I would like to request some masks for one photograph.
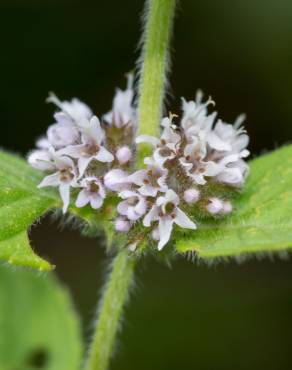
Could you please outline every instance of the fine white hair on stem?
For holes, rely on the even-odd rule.
[[[161,3],[153,0],[148,0],[145,4],[144,11],[142,17],[143,31],[141,39],[139,43],[139,48],[142,48],[141,55],[137,62],[137,74],[139,78],[138,87],[138,111],[139,133],[149,131],[145,133],[152,134],[158,132],[159,124],[163,109],[163,104],[165,96],[165,92],[168,88],[168,83],[167,74],[170,69],[169,42],[171,37],[175,5],[175,0],[165,0]],[[155,33],[153,32],[154,28],[150,26],[154,23],[156,24]],[[147,119],[147,123],[143,122]]]
[[[84,369],[107,369],[110,358],[114,350],[116,334],[120,331],[122,321],[124,306],[128,300],[130,291],[133,286],[135,261],[133,257],[129,256],[127,251],[123,250],[118,253],[114,258],[106,275],[105,283],[102,292],[102,296],[97,308],[96,317],[94,324],[95,333],[92,339],[87,359]]]
[[[140,92],[136,95],[135,106],[138,106],[138,102],[140,98],[141,84],[141,78],[143,71],[143,65],[145,53],[145,47],[147,35],[147,29],[146,25],[147,25],[148,16],[150,9],[150,2],[153,0],[146,0],[143,9],[141,13],[141,36],[137,43],[136,52],[140,52],[138,58],[136,62],[135,75],[135,84],[136,90]],[[165,61],[165,68],[163,88],[164,100],[164,105],[162,101],[162,113],[165,114],[165,107],[163,106],[167,104],[167,99],[170,89],[170,85],[168,77],[170,73],[172,64],[171,62],[170,51],[171,47],[169,44],[169,48],[166,52]],[[173,31],[171,28],[170,39]]]

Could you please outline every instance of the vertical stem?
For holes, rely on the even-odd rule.
[[[167,80],[166,76],[169,62],[168,48],[171,36],[175,7],[175,0],[148,0],[146,4],[146,23],[144,33],[142,38],[143,46],[141,60],[141,73],[139,85],[139,93],[138,116],[139,126],[138,135],[150,135],[155,136],[159,135],[159,127],[162,114],[163,101],[165,93],[165,88]]]
[[[102,300],[98,308],[98,312],[99,316],[96,323],[95,333],[92,342],[87,361],[85,365],[85,370],[106,370],[108,367],[111,355],[114,348],[114,344],[125,302],[127,300],[129,288],[133,280],[134,266],[134,259],[129,256],[127,251],[123,250],[118,253],[113,261],[109,274],[109,278],[104,288]]]
[[[148,0],[146,8],[146,21],[144,34],[142,39],[143,43],[141,62],[141,74],[139,90],[139,97],[138,112],[139,126],[138,135],[158,135],[160,122],[162,113],[162,106],[166,81],[166,76],[168,61],[168,49],[174,16],[175,0]],[[99,307],[98,312],[99,316],[96,325],[92,343],[85,366],[85,370],[107,370],[109,365],[110,358],[114,347],[115,340],[124,306],[133,277],[135,263],[134,259],[128,256],[128,252],[124,250],[120,250],[114,260],[112,266],[108,281],[104,289],[102,301]],[[141,161],[146,152],[140,145],[138,156]]]

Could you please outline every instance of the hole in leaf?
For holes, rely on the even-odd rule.
[[[42,348],[39,348],[35,350],[29,355],[28,361],[28,365],[29,365],[36,369],[45,369],[46,365],[47,365],[49,356],[47,351],[46,350]]]

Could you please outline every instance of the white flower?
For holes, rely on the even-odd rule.
[[[136,142],[137,144],[145,142],[151,144],[154,148],[154,152],[153,157],[156,162],[162,167],[167,160],[174,159],[176,157],[180,142],[181,142],[181,136],[175,130],[176,126],[172,124],[172,117],[166,117],[162,119],[161,125],[163,128],[162,134],[160,139],[152,136],[143,135],[136,137]]]
[[[219,169],[219,173],[214,178],[216,182],[229,184],[238,187],[242,186],[248,173],[249,168],[246,162],[239,158],[239,154],[232,154],[225,157],[218,163]]]
[[[196,144],[192,143],[187,145],[184,150],[184,156],[180,158],[180,163],[185,170],[187,175],[193,179],[196,183],[200,185],[204,185],[207,181],[206,181],[205,177],[210,177],[218,175],[220,172],[221,167],[213,161],[205,160],[205,156],[201,154],[204,153],[204,149],[201,151],[200,144],[199,140]]]
[[[120,169],[113,169],[111,170],[105,174],[104,179],[104,183],[107,188],[113,191],[119,191],[123,190],[128,187],[128,180],[127,182],[128,173]]]
[[[161,250],[167,243],[169,241],[173,226],[174,223],[183,228],[196,229],[196,224],[178,207],[179,203],[179,197],[173,190],[169,189],[164,196],[160,196],[147,214],[144,218],[143,223],[144,226],[149,227],[152,222],[158,221],[158,235],[159,237],[158,250]]]
[[[135,111],[132,105],[133,97],[134,94],[132,86],[133,84],[133,75],[128,73],[128,81],[126,90],[117,89],[115,96],[113,100],[112,110],[103,116],[103,120],[110,125],[114,125],[118,128],[121,128],[131,123],[132,125],[135,118]]]
[[[244,121],[245,117],[244,115],[240,115],[235,122],[234,125],[224,123],[224,122],[219,119],[214,128],[208,135],[208,143],[212,149],[219,151],[228,152],[233,154],[238,153],[241,158],[247,157],[249,154],[248,150],[245,149],[249,142],[249,138],[245,131],[241,126],[242,122]]]
[[[100,126],[100,122],[96,116],[93,116],[90,121],[82,121],[82,134],[81,138],[82,144],[79,145],[69,146],[59,151],[60,154],[65,155],[78,159],[78,164],[79,174],[80,178],[84,173],[91,161],[95,160],[101,162],[112,162],[114,159],[114,157],[102,144],[104,137],[104,133]]]
[[[144,161],[145,164],[147,164],[147,169],[139,170],[128,176],[126,180],[130,183],[133,183],[139,186],[138,190],[142,195],[146,196],[155,197],[158,192],[166,192],[168,188],[165,182],[168,174],[168,170],[163,168],[156,163],[153,158],[147,157]]]
[[[117,209],[117,210],[121,215],[125,216],[130,220],[134,221],[137,220],[146,213],[147,207],[147,203],[144,197],[139,193],[134,191],[129,190],[125,190],[121,192],[120,191],[119,196],[124,200],[118,204]]]
[[[100,208],[103,204],[104,200],[106,196],[105,190],[102,183],[97,177],[92,176],[84,178],[81,182],[80,185],[83,189],[80,191],[76,200],[76,206],[79,208],[83,207],[87,204],[90,203],[91,207],[95,209],[96,209]]]
[[[63,213],[66,213],[70,200],[70,187],[77,187],[76,175],[76,171],[73,160],[71,158],[64,156],[59,156],[55,154],[53,156],[55,166],[57,170],[56,172],[50,175],[46,176],[38,186],[39,188],[53,186],[53,187],[58,186],[59,188],[60,195],[62,199],[63,203]]]
[[[199,90],[196,96],[196,101],[187,101],[182,97],[182,104],[183,116],[181,122],[181,126],[188,141],[192,140],[193,136],[198,135],[200,131],[209,132],[211,129],[217,114],[216,112],[208,114],[207,106],[211,104],[215,105],[214,101],[212,101],[210,97],[207,101],[208,102],[202,103],[203,93]]]
[[[34,150],[29,154],[28,159],[27,159],[30,165],[35,168],[42,171],[47,171],[54,170],[55,166],[51,159],[53,159],[51,153],[47,150]]]
[[[131,159],[132,158],[132,154],[131,150],[128,146],[124,146],[120,148],[119,148],[116,153],[116,157],[118,160],[119,164],[123,165],[128,163]]]
[[[55,94],[51,93],[47,99],[47,102],[53,103],[62,111],[55,113],[54,117],[58,123],[78,123],[79,121],[88,120],[94,115],[91,110],[87,105],[76,98],[74,98],[70,101],[60,101],[58,97]]]

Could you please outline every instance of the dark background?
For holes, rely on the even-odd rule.
[[[212,267],[192,264],[181,258],[170,269],[151,260],[145,266],[139,265],[136,289],[125,315],[124,328],[112,368],[117,370],[248,369],[282,370],[292,368],[291,350],[292,338],[292,261],[254,260],[241,265],[231,262]],[[110,108],[115,86],[125,86],[124,73],[132,69],[138,56],[137,47],[141,27],[140,16],[144,1],[125,1],[0,0],[0,37],[1,41],[0,64],[1,77],[0,100],[1,124],[0,146],[24,154],[33,147],[35,138],[42,134],[52,121],[52,107],[43,103],[49,91],[53,91],[63,99],[76,96],[85,101],[100,115]],[[292,72],[292,0],[232,0],[210,1],[181,0],[178,7],[173,44],[171,86],[167,108],[178,114],[181,96],[193,98],[198,87],[214,98],[221,117],[232,122],[238,113],[247,113],[247,128],[251,137],[250,150],[256,155],[290,141],[292,137]],[[88,337],[98,290],[102,282],[106,258],[101,241],[83,239],[75,232],[59,229],[57,224],[44,220],[42,224],[34,229],[31,236],[36,250],[57,265],[57,273],[73,292],[75,304],[83,319],[84,335]]]

